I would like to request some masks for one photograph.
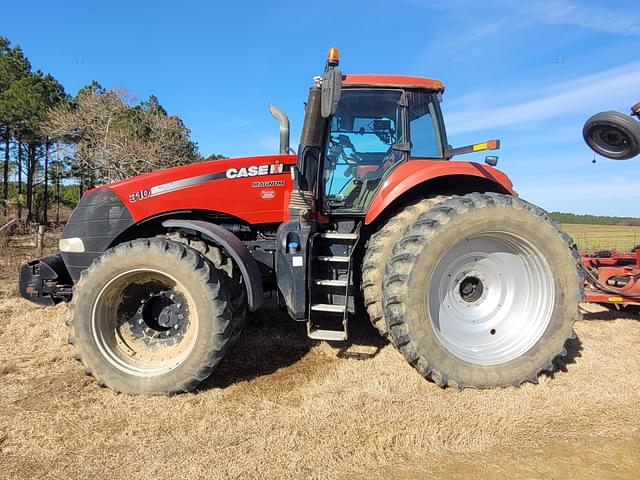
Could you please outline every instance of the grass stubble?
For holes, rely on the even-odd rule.
[[[389,344],[384,344],[364,322],[356,325],[353,343],[344,350],[305,339],[304,326],[290,321],[272,305],[255,315],[242,341],[199,392],[169,398],[119,395],[97,386],[72,357],[72,348],[66,342],[65,305],[45,309],[16,298],[14,287],[4,284],[0,289],[0,478],[419,478],[433,475],[460,478],[476,475],[491,477],[638,478],[640,471],[637,448],[640,443],[640,320],[593,306],[576,327],[578,339],[569,346],[573,359],[553,376],[540,376],[540,384],[486,391],[442,389],[420,377]]]

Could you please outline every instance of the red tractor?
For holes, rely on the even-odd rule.
[[[623,253],[608,251],[592,252],[581,252],[582,262],[585,268],[587,282],[585,292],[587,301],[615,308],[632,306],[636,307],[640,306],[640,246],[636,246],[632,251]],[[640,121],[640,102],[631,107],[631,116],[614,111],[601,112],[591,117],[585,124],[583,131],[585,141],[595,152],[607,158],[618,160],[628,160],[640,154],[640,122],[631,117],[636,116]]]
[[[348,340],[348,321],[357,309],[366,309],[377,330],[389,339],[420,374],[442,386],[487,388],[533,382],[565,349],[582,297],[583,278],[570,237],[541,209],[517,197],[507,176],[493,167],[498,158],[488,156],[485,164],[449,160],[457,155],[499,148],[496,140],[459,148],[449,146],[440,105],[444,88],[440,80],[394,75],[343,75],[339,70],[337,49],[330,49],[324,72],[309,89],[298,154],[289,148],[289,124],[286,115],[273,106],[272,113],[280,120],[281,142],[279,155],[219,160],[162,170],[97,188],[85,194],[64,229],[58,254],[24,264],[19,278],[22,296],[45,306],[69,301],[70,340],[85,368],[101,384],[126,393],[168,394],[192,390],[212,372],[241,335],[249,311],[257,311],[267,291],[274,291],[294,321],[306,322],[309,338],[338,342]]]

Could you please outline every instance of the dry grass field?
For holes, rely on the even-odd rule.
[[[206,478],[472,478],[640,478],[640,408],[640,324],[638,318],[590,307],[585,319],[576,324],[578,339],[569,345],[570,359],[555,376],[542,376],[538,385],[487,391],[441,389],[423,379],[363,321],[356,325],[352,344],[343,349],[307,340],[303,325],[294,323],[270,306],[255,315],[242,341],[200,392],[172,397],[134,397],[115,394],[85,377],[66,342],[65,305],[45,309],[16,298],[14,285],[6,281],[0,289],[0,478],[103,478],[107,479]]]
[[[563,229],[572,236],[574,240],[580,249],[585,250],[611,249],[621,251],[626,251],[635,246],[640,244],[640,226],[602,225],[572,224],[563,224]]]

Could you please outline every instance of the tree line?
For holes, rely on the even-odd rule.
[[[29,222],[49,223],[52,208],[59,218],[60,207],[72,208],[85,190],[92,187],[159,169],[203,160],[190,136],[190,132],[179,117],[168,114],[155,95],[139,102],[124,90],[106,89],[95,80],[71,97],[53,76],[33,69],[30,62],[19,46],[12,46],[8,39],[0,36],[0,132],[2,184],[0,194],[0,213],[6,218],[14,215]],[[221,155],[211,155],[208,159],[225,158]]]
[[[562,223],[600,225],[611,225],[634,226],[640,226],[640,218],[630,217],[606,216],[601,216],[586,214],[577,214],[562,212],[551,212],[549,216]]]

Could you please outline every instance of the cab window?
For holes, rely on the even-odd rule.
[[[441,139],[439,132],[436,111],[433,95],[425,92],[408,92],[408,102],[410,141],[410,153],[411,157],[424,158],[439,158],[443,157]]]
[[[402,111],[400,106],[401,92],[396,90],[344,90],[335,114],[332,119],[328,136],[323,175],[325,206],[329,208],[362,210],[366,207],[386,171],[403,158],[402,151],[393,147],[404,142]]]

